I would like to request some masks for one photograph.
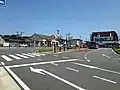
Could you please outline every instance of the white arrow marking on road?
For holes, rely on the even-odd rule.
[[[89,65],[82,64],[78,63],[71,62],[71,63],[81,66],[93,69],[95,69],[108,72],[110,73],[119,74],[120,76],[120,72],[118,72],[110,70],[104,69],[97,67]]]
[[[104,54],[101,55],[108,58],[112,58],[111,57]]]
[[[31,67],[29,68],[32,68],[36,73],[43,72],[59,80],[75,88],[79,90],[85,90],[85,89],[78,86],[72,83],[71,82],[64,79],[58,76],[47,71],[42,69],[34,69]]]
[[[43,71],[41,69],[37,70],[39,69],[35,69],[31,67],[30,66],[30,70],[33,72],[38,73],[44,75],[46,74],[40,71]]]
[[[97,76],[92,76],[95,78],[105,81],[115,84],[116,84],[116,82],[111,80],[107,79]]]

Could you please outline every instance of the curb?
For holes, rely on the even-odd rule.
[[[120,55],[119,51],[118,53],[113,47],[112,49],[116,54]]]
[[[19,86],[17,85],[13,79],[7,72],[3,67],[0,67],[0,72],[1,70],[0,75],[0,90],[21,90]]]

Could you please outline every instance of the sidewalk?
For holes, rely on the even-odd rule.
[[[10,76],[4,69],[5,68],[0,67],[0,90],[21,90],[17,84],[15,82]]]

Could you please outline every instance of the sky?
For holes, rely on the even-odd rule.
[[[119,34],[120,30],[120,0],[5,0],[7,1],[7,5],[5,6],[0,6],[0,34],[14,34],[18,31],[24,32],[25,35],[30,35],[34,33],[51,35],[55,34],[56,30],[60,30],[60,32],[64,37],[66,33],[71,33],[72,36],[76,38],[80,38],[80,35],[83,40],[89,39],[89,35],[94,31],[114,30],[116,30]]]

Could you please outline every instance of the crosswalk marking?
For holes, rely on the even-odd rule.
[[[31,57],[36,57],[34,56],[29,54],[21,53],[24,55]]]
[[[33,53],[28,53],[28,54],[36,56],[41,56],[41,55]]]
[[[8,55],[11,57],[17,59],[23,59],[14,55]]]
[[[1,55],[1,57],[8,61],[12,61],[13,60],[5,55]]]
[[[16,54],[16,55],[21,57],[24,58],[30,58],[28,57],[20,54]]]

